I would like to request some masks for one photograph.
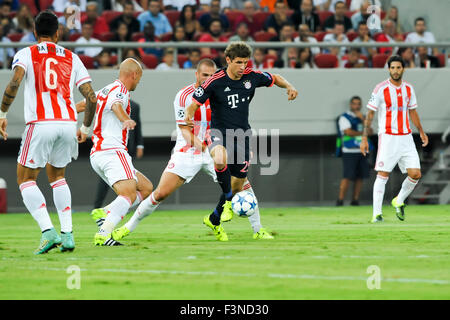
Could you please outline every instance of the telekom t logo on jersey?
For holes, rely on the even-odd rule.
[[[229,95],[227,96],[228,104],[229,105],[231,105],[231,108],[237,108],[237,107],[236,103],[237,104],[239,100],[239,95],[237,94],[231,94],[233,95]]]

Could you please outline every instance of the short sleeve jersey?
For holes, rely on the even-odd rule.
[[[404,81],[402,83],[399,87],[394,86],[389,79],[378,84],[373,91],[370,99],[367,105],[367,108],[374,111],[378,111],[378,122],[379,134],[384,133],[394,135],[402,135],[411,134],[411,130],[409,118],[409,110],[417,108],[417,102],[415,92],[411,84]]]
[[[199,105],[204,104],[209,98],[211,110],[211,129],[217,129],[223,132],[227,129],[240,129],[247,130],[251,128],[248,121],[249,113],[249,105],[255,93],[256,88],[264,86],[269,87],[273,85],[274,81],[273,75],[267,72],[263,72],[249,68],[246,68],[241,79],[237,80],[230,79],[226,72],[225,68],[219,70],[199,87],[195,89],[192,99]]]
[[[128,129],[122,129],[122,123],[117,117],[111,107],[118,102],[129,116],[131,112],[130,101],[130,94],[124,85],[118,80],[117,80],[97,92],[97,105],[92,140],[94,144],[91,151],[91,154],[95,152],[116,149],[122,149],[127,150],[128,133]]]
[[[22,49],[16,53],[13,59],[12,69],[19,67],[25,69],[24,86],[24,114],[26,124],[30,123],[46,121],[71,121],[75,122],[77,119],[77,114],[73,96],[74,85],[79,88],[82,84],[92,81],[88,72],[78,56],[70,51],[58,45],[51,42],[43,42],[38,44]]]

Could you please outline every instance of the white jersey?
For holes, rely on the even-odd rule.
[[[41,43],[22,49],[15,54],[11,68],[20,67],[25,70],[24,107],[24,113],[26,124],[45,121],[65,121],[76,122],[77,118],[77,114],[73,96],[73,89],[75,84],[78,87],[87,82],[92,81],[85,67],[78,56],[70,51],[58,45],[51,42],[41,42]]]
[[[116,103],[120,103],[125,112],[129,115],[131,111],[130,102],[130,94],[121,81],[116,80],[97,92],[97,105],[92,140],[94,144],[91,150],[91,155],[95,152],[116,149],[122,149],[127,150],[128,130],[126,129],[122,129],[122,124],[113,111],[112,106]]]
[[[185,108],[189,106],[192,102],[192,97],[195,90],[195,84],[187,86],[178,92],[175,98],[174,103],[175,117],[177,125],[176,127],[177,133],[177,137],[176,144],[174,148],[174,152],[181,152],[188,153],[201,155],[201,150],[198,150],[187,143],[182,134],[181,129],[177,126],[180,124],[186,124],[184,119],[185,117]],[[207,137],[207,133],[210,128],[211,112],[209,101],[208,100],[196,110],[194,117],[194,127],[191,131],[204,143]]]
[[[368,108],[374,111],[378,111],[378,122],[379,134],[384,133],[394,135],[404,135],[411,134],[411,131],[408,111],[417,108],[416,96],[412,85],[404,81],[402,83],[399,87],[394,86],[389,79],[378,84],[375,88],[367,105]]]

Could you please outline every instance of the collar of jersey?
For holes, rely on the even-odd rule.
[[[402,88],[403,84],[404,86],[404,82],[402,79],[402,82],[400,86],[398,86],[398,87],[391,83],[393,82],[390,81],[390,77],[388,80],[389,85],[396,89],[398,89]]]

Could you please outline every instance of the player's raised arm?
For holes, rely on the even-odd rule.
[[[186,108],[185,121],[187,125],[187,126],[192,127],[194,126],[193,121],[194,120],[192,120],[194,116],[196,111],[200,106],[197,102],[193,100],[191,104]]]
[[[411,120],[416,127],[419,131],[420,137],[422,142],[422,146],[425,147],[427,144],[428,146],[428,137],[424,131],[421,125],[420,119],[416,109],[412,109],[408,111],[410,112],[409,113]]]
[[[369,150],[368,139],[368,135],[370,134],[371,130],[371,123],[372,123],[375,111],[369,109],[366,117],[364,122],[364,126],[362,136],[362,140],[360,145],[360,149],[361,153],[365,156],[368,154]]]
[[[136,122],[130,118],[128,114],[123,110],[123,107],[121,103],[117,102],[113,104],[111,108],[114,113],[117,117],[122,123],[123,124],[122,128],[124,129],[128,129],[132,130],[136,127]]]
[[[297,97],[298,93],[298,92],[293,85],[288,82],[285,78],[278,74],[274,74],[273,76],[274,80],[274,84],[281,88],[283,88],[287,89],[288,100],[293,100]]]
[[[6,116],[10,106],[13,102],[16,96],[18,90],[23,79],[25,74],[25,70],[21,67],[14,68],[14,72],[13,76],[5,90],[3,95],[1,107],[0,112],[0,133],[6,141],[8,135],[6,131],[7,125],[7,120]]]
[[[84,119],[82,127],[78,130],[77,135],[78,141],[81,143],[85,141],[89,132],[89,128],[91,124],[94,117],[97,103],[97,99],[96,95],[91,86],[91,82],[87,82],[83,84],[78,88],[80,92],[85,98],[84,115]],[[77,111],[78,113],[78,106]]]

